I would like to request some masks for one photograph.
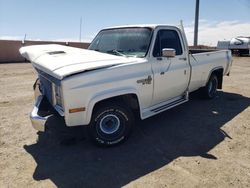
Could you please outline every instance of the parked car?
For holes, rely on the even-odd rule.
[[[162,25],[137,25],[135,26],[125,26],[109,28],[101,30],[94,39],[88,49],[81,49],[59,45],[41,45],[22,47],[19,52],[31,62],[38,74],[38,79],[35,84],[36,101],[30,116],[33,127],[39,131],[46,131],[47,126],[46,122],[50,114],[44,112],[49,112],[49,105],[65,118],[66,126],[88,125],[91,136],[95,142],[101,145],[114,145],[126,140],[134,124],[134,117],[137,112],[142,120],[189,101],[189,93],[201,88],[203,96],[211,100],[216,94],[217,89],[222,89],[223,76],[229,74],[232,63],[231,50],[226,50],[206,52],[190,51],[187,42],[183,29],[174,26]]]

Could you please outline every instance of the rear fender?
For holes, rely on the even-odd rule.
[[[218,89],[222,89],[223,77],[223,71],[224,71],[223,67],[217,67],[213,69],[212,69],[209,74],[207,78],[206,84],[207,84],[212,74],[215,74],[217,76],[218,80]]]

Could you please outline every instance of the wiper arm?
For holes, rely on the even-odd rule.
[[[126,57],[126,55],[119,51],[115,49],[111,50],[105,52],[114,54],[114,52],[117,56],[118,55]]]

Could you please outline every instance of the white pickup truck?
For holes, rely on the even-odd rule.
[[[161,25],[136,25],[109,28],[101,30],[87,49],[81,49],[58,45],[41,45],[22,47],[19,52],[31,62],[38,74],[38,79],[34,85],[36,96],[36,101],[30,116],[33,127],[39,131],[45,131],[48,125],[46,123],[50,114],[45,112],[52,108],[65,118],[66,126],[88,125],[91,137],[100,145],[115,145],[125,140],[128,136],[134,123],[134,118],[137,113],[142,120],[171,108],[189,101],[189,93],[201,88],[203,97],[212,98],[216,95],[217,89],[222,89],[223,75],[228,75],[232,64],[231,52],[227,50],[206,52],[189,50],[184,30],[175,26]]]

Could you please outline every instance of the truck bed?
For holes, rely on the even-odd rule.
[[[190,91],[193,91],[201,87],[205,86],[207,82],[207,78],[209,78],[210,71],[216,68],[221,67],[223,70],[223,75],[224,75],[228,74],[230,69],[231,63],[231,51],[227,50],[190,50],[191,54],[190,55],[190,61],[192,68],[192,74],[190,86]]]
[[[211,52],[218,51],[220,50],[214,49],[189,49],[189,53],[194,54],[200,53]]]

